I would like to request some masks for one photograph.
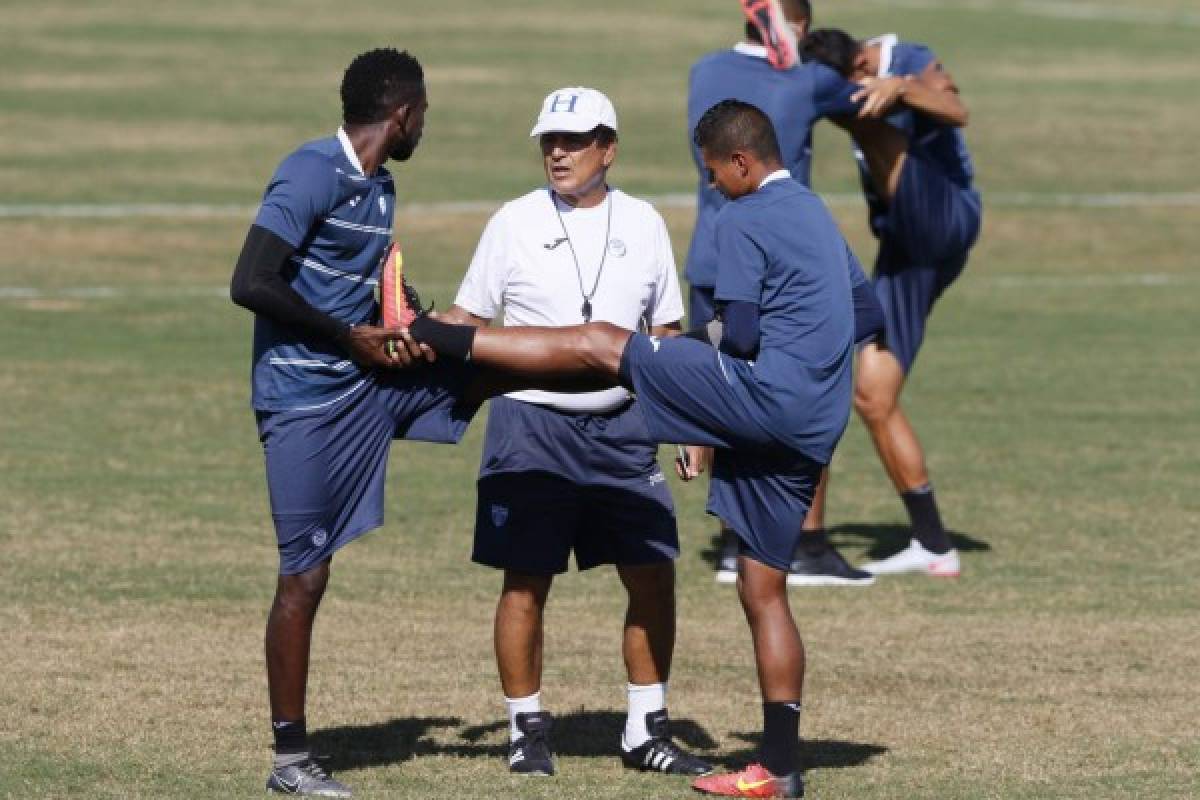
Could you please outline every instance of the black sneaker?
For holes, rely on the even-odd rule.
[[[328,775],[312,758],[303,762],[283,767],[275,767],[267,778],[266,790],[271,793],[316,797],[343,798],[352,798],[352,792],[348,787]]]
[[[686,775],[696,777],[710,774],[713,770],[713,765],[683,750],[670,739],[668,715],[666,709],[656,711],[647,713],[646,718],[647,729],[651,738],[638,747],[628,750],[623,747],[621,757],[625,766],[643,771],[661,772],[665,774]]]
[[[832,545],[826,546],[817,554],[806,553],[802,544],[795,552],[787,580],[789,586],[868,586],[874,583],[874,576],[870,573],[851,566]]]
[[[736,534],[727,529],[722,529],[720,548],[717,559],[716,578],[717,583],[728,584],[736,582],[738,569],[737,562],[739,546]]]
[[[515,718],[516,724],[523,736],[510,743],[509,752],[509,772],[520,774],[550,776],[555,774],[553,759],[548,739],[548,735],[552,725],[552,716],[547,712],[518,713]]]

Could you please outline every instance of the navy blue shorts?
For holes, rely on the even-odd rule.
[[[622,372],[632,384],[650,437],[657,441],[712,446],[717,448],[706,511],[724,521],[741,539],[745,554],[776,569],[788,570],[823,464],[787,447],[753,421],[731,387],[731,374],[738,362],[719,353],[715,348],[687,338],[656,339],[637,333],[629,340],[622,362]]]
[[[872,282],[885,315],[885,344],[900,362],[906,374],[910,371],[922,343],[927,319],[934,303],[965,267],[969,251],[979,233],[982,213],[980,196],[976,191],[964,188],[949,179],[938,166],[911,152],[906,159],[898,188],[879,231],[880,243]]]
[[[382,524],[387,459],[393,438],[456,444],[461,438],[478,407],[461,401],[476,371],[469,365],[440,361],[428,367],[367,377],[358,388],[329,406],[304,411],[257,412],[258,430],[264,448],[269,495],[280,557],[279,573],[283,575],[301,574],[327,560],[341,547]]]
[[[602,564],[643,564],[670,561],[678,556],[679,546],[673,503],[657,458],[657,442],[650,438],[635,402],[609,414],[567,413],[500,396],[491,401],[479,482],[473,560],[482,564],[527,574],[548,575],[566,572],[572,550],[580,571]]]

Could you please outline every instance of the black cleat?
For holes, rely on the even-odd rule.
[[[803,545],[797,548],[786,583],[791,586],[868,586],[874,583],[874,576],[870,573],[850,565],[832,545],[825,546],[818,554],[806,553]]]
[[[523,736],[510,743],[509,752],[509,771],[518,774],[552,776],[555,772],[552,753],[549,744],[548,736],[552,725],[552,715],[548,712],[516,713],[515,722]]]
[[[646,714],[646,725],[651,738],[639,746],[630,750],[622,749],[621,757],[625,766],[638,770],[696,777],[711,774],[714,767],[707,762],[683,750],[670,739],[668,715],[665,709]]]
[[[266,788],[269,793],[315,797],[340,798],[350,798],[353,794],[348,787],[328,775],[312,758],[297,764],[274,768],[267,779]]]

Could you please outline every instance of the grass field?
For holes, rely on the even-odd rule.
[[[0,44],[0,353],[0,798],[258,797],[270,752],[260,639],[277,563],[248,391],[250,318],[222,295],[252,207],[279,158],[299,142],[334,130],[339,74],[354,53],[385,42],[411,48],[426,63],[432,110],[415,160],[395,170],[403,201],[396,222],[416,284],[446,307],[488,214],[436,205],[467,200],[494,205],[539,183],[539,166],[526,134],[540,98],[554,86],[585,83],[607,90],[621,114],[622,150],[613,181],[636,194],[689,193],[694,182],[682,116],[687,66],[702,52],[732,43],[740,25],[733,0],[465,3],[174,2],[6,2]],[[820,798],[1178,798],[1200,796],[1199,672],[1200,386],[1196,321],[1200,312],[1200,174],[1194,140],[1200,6],[1184,0],[975,2],[817,1],[818,21],[864,34],[890,30],[933,44],[953,71],[974,114],[969,134],[987,207],[985,230],[966,274],[939,305],[906,401],[927,448],[945,515],[965,556],[962,580],[890,579],[864,590],[792,590],[811,658],[803,728],[810,786]],[[340,553],[316,635],[308,726],[333,769],[365,797],[687,798],[687,782],[624,773],[613,755],[624,712],[620,594],[612,572],[565,575],[550,599],[544,698],[558,717],[559,777],[516,781],[505,772],[503,711],[489,639],[499,576],[468,563],[481,423],[461,448],[400,444],[392,453],[386,527]],[[732,591],[711,581],[712,522],[702,514],[704,486],[674,486],[685,550],[679,564],[679,633],[670,704],[680,739],[727,766],[749,756],[760,722],[748,634]],[[837,456],[830,511],[836,543],[859,562],[904,540],[903,516],[859,424],[852,422]],[[842,134],[821,128],[814,176],[865,261],[873,255]],[[686,251],[691,210],[666,208],[678,258]],[[144,203],[176,204],[174,213],[130,217],[116,212]],[[84,217],[62,217],[66,205],[94,204]]]

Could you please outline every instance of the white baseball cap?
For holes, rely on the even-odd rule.
[[[590,131],[601,125],[617,131],[617,120],[615,110],[610,100],[602,93],[594,89],[582,87],[569,87],[552,91],[545,99],[535,125],[530,134],[532,138],[548,132],[561,132],[580,133]]]

